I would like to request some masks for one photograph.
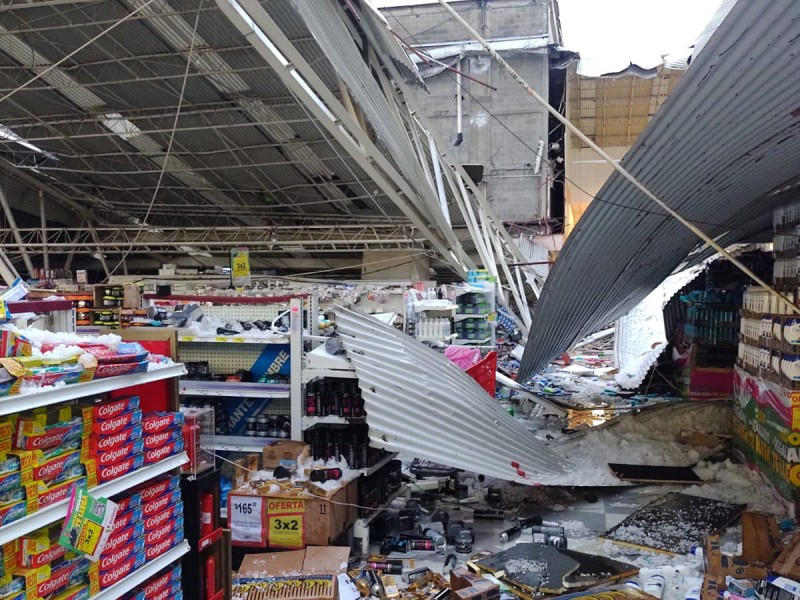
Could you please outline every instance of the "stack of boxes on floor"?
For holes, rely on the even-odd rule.
[[[758,287],[750,287],[744,293],[735,384],[735,401],[734,446],[739,456],[758,468],[788,503],[793,504],[800,498],[800,366],[800,317],[773,295]],[[774,288],[796,306],[800,305],[800,289],[798,285],[798,233],[800,229],[800,203],[776,209],[774,216]]]
[[[74,485],[94,487],[182,451],[181,425],[184,417],[179,413],[154,413],[143,416],[138,396],[131,396],[105,402],[98,400],[13,416],[0,424],[0,524],[5,525],[69,498]],[[0,579],[0,598],[32,600],[45,597],[74,600],[86,598],[112,585],[181,542],[183,538],[182,505],[180,501],[179,475],[152,480],[114,499],[120,505],[113,532],[98,562],[91,562],[57,545],[62,523],[56,523],[3,545]],[[153,436],[169,433],[170,441],[153,445]]]

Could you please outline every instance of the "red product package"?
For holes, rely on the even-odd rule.
[[[94,379],[99,379],[133,374],[146,372],[150,361],[145,360],[140,362],[131,362],[115,364],[98,364],[94,374]]]
[[[144,462],[144,457],[140,454],[132,456],[112,465],[99,467],[97,473],[97,482],[101,483],[109,481],[131,472],[141,467]]]
[[[142,419],[142,424],[143,430],[146,435],[160,432],[172,427],[179,427],[183,425],[184,421],[184,414],[179,412],[175,413],[167,412],[165,413],[157,413],[149,414]]]
[[[171,456],[178,454],[183,451],[184,444],[182,438],[164,445],[158,448],[144,451],[144,460],[145,464],[153,464]]]
[[[137,423],[122,430],[104,435],[92,433],[89,438],[87,447],[89,451],[98,452],[110,450],[142,438],[142,431],[141,424]]]
[[[110,450],[99,452],[94,457],[98,465],[103,466],[108,466],[137,454],[141,454],[144,448],[143,440],[139,439]]]
[[[85,407],[87,410],[85,414],[90,414],[93,421],[98,421],[105,420],[116,417],[124,413],[130,412],[140,408],[140,400],[139,396],[128,396],[121,398],[105,402],[94,403]]]
[[[111,529],[111,534],[113,535],[125,528],[126,528],[133,524],[140,523],[143,515],[141,506],[140,506],[121,514],[117,515]]]
[[[147,358],[149,352],[137,342],[121,342],[115,350],[103,345],[97,345],[85,346],[85,350],[95,356],[100,365],[111,363],[117,364],[136,363],[143,361]]]
[[[145,519],[153,516],[167,509],[171,505],[175,505],[181,501],[181,492],[179,488],[148,502],[143,503],[142,507],[143,515]]]
[[[142,552],[146,543],[143,537],[139,537],[132,540],[120,548],[111,551],[104,549],[98,562],[99,568],[101,572],[110,570],[122,564],[138,553]]]
[[[38,506],[40,510],[63,500],[69,498],[73,485],[86,486],[86,477],[80,477],[49,487],[45,490],[40,490],[38,496]]]
[[[174,583],[180,584],[182,569],[180,565],[176,565],[145,583],[136,590],[138,593],[133,597],[138,598],[141,593],[141,600],[151,600],[165,590],[171,590]]]
[[[173,582],[149,599],[151,600],[167,600],[172,597],[174,600],[178,600],[178,594],[181,593],[181,587],[180,582]]]
[[[137,492],[124,492],[124,496],[117,496],[111,499],[117,504],[117,515],[120,515],[129,510],[141,506],[142,500],[141,494]]]
[[[78,468],[80,461],[80,450],[75,451],[66,453],[47,460],[33,469],[33,480],[37,481],[41,481],[48,484],[59,478],[63,474],[64,478],[69,475],[63,472],[72,467]],[[78,470],[78,474],[82,472],[82,470]]]
[[[149,561],[157,558],[177,545],[183,540],[183,530],[174,532],[156,544],[146,546],[145,553],[145,560]]]
[[[99,580],[99,586],[101,590],[109,587],[118,581],[127,576],[144,564],[146,559],[144,553],[140,553],[131,557],[126,561],[107,571],[100,571]]]
[[[146,546],[149,546],[158,544],[168,536],[178,531],[183,531],[184,520],[182,516],[180,516],[173,521],[168,522],[155,529],[146,532],[144,538]]]
[[[116,551],[126,545],[133,540],[144,535],[144,525],[140,522],[136,522],[122,529],[116,531],[110,535],[103,550],[103,553]]]
[[[139,408],[116,416],[112,418],[93,423],[92,433],[96,436],[106,436],[120,432],[127,428],[138,424],[142,422],[142,412]]]
[[[182,429],[178,427],[172,427],[157,433],[149,434],[144,437],[144,448],[148,450],[157,448],[163,445],[183,438]]]
[[[180,487],[180,480],[179,476],[163,475],[137,487],[135,490],[141,494],[141,498],[143,503],[151,501]]]
[[[151,531],[160,527],[164,524],[175,520],[179,517],[183,517],[184,506],[182,501],[169,506],[163,511],[154,515],[144,519],[144,527],[145,531]]]

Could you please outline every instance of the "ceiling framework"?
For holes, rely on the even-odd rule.
[[[26,189],[42,191],[46,205],[56,203],[74,213],[74,221],[54,221],[37,228],[23,221],[0,230],[0,246],[15,258],[62,250],[99,257],[107,274],[117,270],[128,256],[225,255],[232,245],[246,245],[258,252],[354,255],[365,250],[405,248],[427,253],[459,275],[479,265],[490,269],[501,282],[527,323],[521,278],[505,265],[525,260],[479,189],[458,164],[442,154],[426,123],[407,99],[408,86],[423,85],[416,70],[377,12],[361,0],[108,0],[61,2],[38,2],[17,10],[0,10],[0,109],[0,160],[9,207],[30,212]]]

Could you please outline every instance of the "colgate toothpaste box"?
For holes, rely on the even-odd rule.
[[[127,600],[153,600],[154,597],[167,589],[174,590],[175,586],[180,587],[182,572],[180,563],[161,572],[134,590],[127,596]]]
[[[145,530],[144,525],[141,521],[132,524],[111,534],[107,540],[103,553],[110,552],[114,552],[122,548],[133,540],[143,537]]]
[[[158,544],[168,536],[173,534],[179,531],[183,531],[184,521],[183,516],[179,516],[172,521],[169,521],[154,529],[145,532],[144,539],[147,546]]]
[[[124,562],[112,568],[105,571],[99,570],[99,587],[101,590],[109,587],[118,581],[129,575],[144,564],[146,560],[144,552],[134,555]]]
[[[181,489],[176,489],[169,493],[158,497],[148,502],[143,502],[142,508],[143,510],[143,517],[146,519],[162,512],[172,505],[175,505],[181,502]]]
[[[122,431],[127,428],[138,424],[142,422],[142,411],[138,408],[101,421],[94,422],[92,425],[92,434],[97,437],[104,436],[108,436]]]
[[[86,351],[90,353],[96,357],[99,365],[114,363],[137,363],[146,360],[149,353],[142,345],[137,342],[121,342],[116,349],[112,349],[106,346],[100,345],[91,345],[85,347]]]
[[[82,448],[82,460],[87,460],[98,453],[114,449],[137,440],[141,439],[143,434],[141,424],[137,423],[121,430],[117,432],[103,435],[92,433]]]
[[[0,507],[0,525],[6,525],[20,519],[28,514],[28,500],[23,500],[12,504]]]
[[[66,480],[82,474],[81,461],[81,454],[80,449],[50,458],[33,468],[33,479],[37,481],[41,481],[47,484],[58,483],[62,482]]]
[[[38,418],[18,418],[15,442],[16,447],[25,450],[45,450],[52,449],[75,440],[81,440],[84,433],[83,424],[80,418],[60,422],[44,426]]]
[[[107,420],[119,416],[124,413],[131,412],[140,408],[140,397],[133,395],[107,401],[97,401],[89,405],[83,407],[83,417],[84,421],[89,420],[93,422]]]
[[[169,506],[164,510],[152,516],[144,518],[143,522],[145,531],[149,532],[161,527],[166,523],[175,521],[178,518],[183,516],[184,512],[184,506],[182,501]]]
[[[66,481],[48,486],[40,482],[37,482],[37,492],[36,501],[37,505],[36,509],[42,509],[61,501],[69,498],[72,489],[74,485],[83,486],[87,486],[87,478],[83,476],[79,476]]]
[[[118,478],[139,468],[144,464],[144,455],[138,454],[129,457],[111,465],[104,466],[94,465],[98,485],[99,484]],[[87,472],[91,464],[86,464]]]
[[[141,505],[121,514],[118,513],[112,526],[111,531],[111,535],[114,535],[118,532],[134,524],[141,523],[143,517]]]
[[[182,429],[179,427],[171,427],[160,432],[149,434],[144,437],[144,448],[147,450],[158,448],[166,444],[183,439]]]
[[[105,378],[146,372],[150,361],[144,360],[140,362],[105,364],[98,364],[94,376],[95,379]]]
[[[127,561],[134,556],[143,552],[146,543],[144,537],[139,537],[132,540],[121,548],[110,552],[105,548],[98,562],[98,567],[101,572],[111,570]]]
[[[183,451],[184,443],[182,439],[177,440],[166,444],[158,448],[144,451],[144,460],[145,464],[153,464],[172,456],[178,454]]]
[[[144,453],[144,440],[138,439],[113,449],[96,453],[93,457],[99,467],[103,467],[108,466],[135,455]],[[145,455],[145,463],[147,459]]]
[[[114,497],[111,500],[117,504],[117,514],[120,515],[133,508],[140,507],[142,502],[142,497],[140,493],[131,491],[128,491]]]
[[[145,435],[161,432],[169,428],[182,426],[184,422],[184,415],[179,412],[174,413],[169,412],[147,414],[142,420],[142,424]]]
[[[83,558],[76,558],[61,563],[52,569],[52,573],[50,579],[38,585],[36,589],[36,598],[45,598],[49,596],[63,591],[69,588],[83,584],[87,582],[90,566],[90,562]]]
[[[181,582],[172,582],[168,586],[152,596],[148,599],[144,600],[178,600],[182,597]]]
[[[18,541],[16,551],[16,565],[21,568],[29,568],[36,569],[47,564],[53,563],[66,555],[67,549],[58,543],[60,527],[54,525],[22,537]]]
[[[142,503],[146,503],[180,488],[180,480],[179,476],[169,475],[162,475],[134,489],[141,494]]]
[[[172,533],[157,543],[152,545],[147,545],[145,549],[145,561],[152,561],[182,542],[184,538],[183,529]]]

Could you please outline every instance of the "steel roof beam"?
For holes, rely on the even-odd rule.
[[[418,196],[411,186],[374,144],[367,134],[361,129],[341,102],[336,98],[259,3],[246,0],[241,4],[233,0],[216,0],[223,13],[270,65],[281,80],[319,121],[322,126],[341,144],[359,165],[395,203],[401,210],[430,241],[436,250],[453,269],[460,273],[464,267],[471,268],[475,265],[460,247],[452,248],[443,236],[431,227],[415,205]]]

